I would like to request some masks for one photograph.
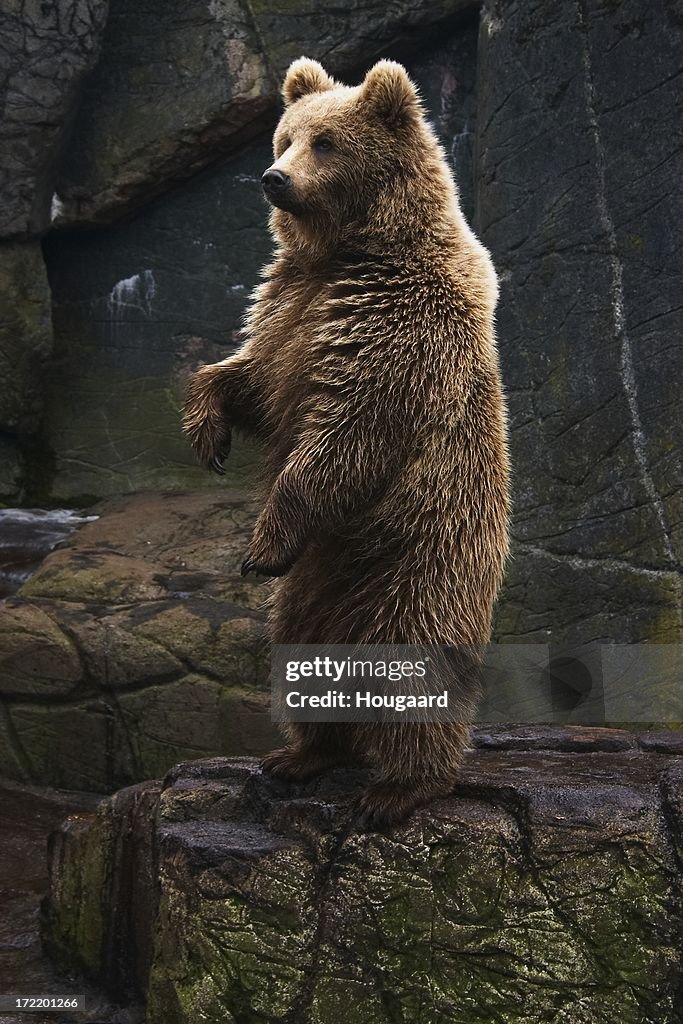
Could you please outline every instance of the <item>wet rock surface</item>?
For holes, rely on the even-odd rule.
[[[51,550],[63,542],[78,528],[94,518],[78,511],[64,510],[0,509],[0,600],[14,593],[31,575]]]
[[[252,499],[234,493],[219,495],[145,496],[111,501],[95,510],[100,518],[83,526],[67,545],[52,552],[16,595],[0,605],[0,774],[24,781],[102,792],[164,772],[179,759],[212,753],[261,753],[272,745],[274,734],[267,711],[268,674],[262,623],[262,585],[243,580],[238,573],[255,514]]]
[[[161,782],[133,787],[104,802],[90,822],[66,823],[51,841],[51,898],[46,908],[45,934],[54,957],[79,964],[102,982],[147,998],[147,1021],[168,1024],[195,1021],[310,1021],[314,1024],[464,1021],[605,1023],[680,1022],[682,914],[680,857],[683,834],[683,761],[680,755],[646,752],[625,734],[623,750],[605,750],[603,732],[584,729],[570,752],[566,730],[529,733],[526,748],[509,749],[510,732],[489,733],[486,748],[468,753],[455,794],[417,813],[405,826],[387,834],[357,834],[350,826],[348,804],[366,780],[363,772],[335,771],[305,786],[291,787],[266,780],[251,759],[217,759],[180,764]]]

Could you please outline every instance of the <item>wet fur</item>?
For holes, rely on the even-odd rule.
[[[263,502],[244,569],[276,575],[269,626],[274,643],[483,644],[489,640],[492,612],[508,551],[508,472],[505,405],[500,382],[493,324],[498,284],[489,256],[465,223],[445,157],[424,115],[415,89],[400,65],[381,61],[355,89],[336,84],[316,62],[300,60],[290,68],[283,90],[286,108],[274,138],[275,167],[292,177],[290,209],[274,209],[270,223],[278,248],[253,296],[241,349],[225,362],[202,368],[190,381],[184,426],[202,463],[217,466],[228,452],[231,426],[261,436],[267,451]],[[461,702],[461,724],[292,724],[286,730],[289,746],[266,757],[263,768],[283,778],[302,780],[335,764],[372,763],[374,777],[359,806],[359,825],[373,829],[399,822],[415,807],[452,789],[476,702],[473,692]],[[316,154],[311,143],[323,134],[335,140],[331,154]]]

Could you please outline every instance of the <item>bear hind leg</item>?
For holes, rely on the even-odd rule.
[[[287,731],[291,742],[288,746],[274,750],[262,759],[261,766],[264,772],[280,779],[295,782],[304,782],[331,768],[352,763],[353,755],[342,725],[308,724],[290,725]]]
[[[444,725],[413,723],[400,726],[383,725],[375,726],[369,744],[376,767],[376,772],[367,790],[356,803],[354,822],[358,831],[376,831],[392,827],[404,821],[413,811],[435,799],[451,792],[455,784],[457,773],[470,733],[469,725],[463,722],[453,722]]]

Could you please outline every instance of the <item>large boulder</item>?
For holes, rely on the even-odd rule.
[[[491,0],[484,5],[480,33],[478,115],[481,142],[477,186],[478,229],[492,252],[502,280],[499,322],[503,372],[511,409],[515,552],[499,622],[499,636],[530,641],[612,639],[624,642],[679,642],[681,634],[681,552],[683,533],[681,347],[672,340],[681,333],[680,275],[683,270],[675,226],[681,220],[680,163],[676,159],[680,56],[683,37],[675,4],[655,5],[641,0],[519,3]]]
[[[516,740],[505,733],[467,756],[455,794],[432,805],[389,834],[359,834],[352,829],[347,806],[364,782],[363,772],[337,771],[301,787],[268,782],[253,761],[219,759],[178,765],[163,782],[149,783],[115,794],[93,817],[67,821],[51,843],[51,895],[45,906],[44,936],[57,963],[77,965],[121,996],[147,1000],[147,1024],[307,1022],[314,1024],[389,1024],[396,1021],[600,1024],[680,1021],[682,907],[680,857],[683,847],[683,756],[675,735],[659,735],[659,753],[641,750],[631,735],[605,746],[603,730],[536,734],[535,749],[506,749]]]
[[[268,668],[262,626],[262,585],[240,579],[238,568],[246,550],[254,515],[253,502],[242,495],[142,497],[110,502],[64,546],[54,551],[16,595],[0,605],[0,776],[71,789],[105,792],[164,772],[180,758],[215,753],[260,753],[272,746],[275,733],[267,711]]]
[[[3,69],[0,84],[0,104],[3,114],[0,126],[0,238],[43,234],[50,227],[52,199],[60,160],[77,106],[83,80],[96,62],[107,12],[108,0],[7,0],[2,9]]]
[[[344,6],[302,5],[273,6],[237,0],[181,0],[113,0],[100,63],[88,84],[75,126],[74,139],[60,173],[56,224],[86,224],[109,221],[212,162],[219,154],[232,152],[273,120],[282,75],[291,60],[312,49],[323,55],[333,73],[358,67],[388,46],[407,42],[415,32],[440,22],[472,4],[472,0],[442,0],[417,3],[401,0],[386,10],[359,0]]]

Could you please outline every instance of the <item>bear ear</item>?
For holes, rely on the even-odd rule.
[[[335,82],[318,62],[309,58],[301,57],[291,64],[286,74],[282,90],[283,99],[287,107],[302,97],[312,93],[329,91],[335,87]]]
[[[374,65],[368,72],[361,87],[361,102],[370,108],[387,123],[395,127],[408,123],[420,110],[420,102],[416,88],[402,65],[391,60],[382,60]]]

